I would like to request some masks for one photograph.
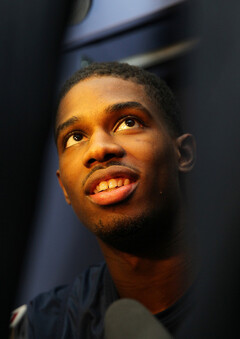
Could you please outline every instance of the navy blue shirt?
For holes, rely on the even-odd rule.
[[[28,306],[28,316],[29,322],[28,335],[30,339],[43,339],[47,338],[52,339],[104,339],[103,330],[104,316],[107,309],[113,302],[119,298],[114,284],[105,263],[91,267],[83,273],[79,275],[71,285],[56,288],[46,293],[41,294],[32,300]],[[168,309],[156,315],[161,322],[173,335],[190,311],[191,305],[191,299],[188,295],[184,296]]]

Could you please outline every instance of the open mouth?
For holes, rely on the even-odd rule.
[[[129,178],[112,178],[112,179],[101,181],[96,186],[92,194],[88,195],[91,200],[91,201],[98,205],[103,205],[105,206],[119,203],[127,199],[133,192],[137,186],[137,182]]]
[[[85,187],[85,193],[88,198],[94,203],[98,205],[107,205],[116,204],[121,202],[130,196],[136,188],[139,182],[139,176],[138,172],[129,168],[125,166],[111,166],[105,169],[100,169],[94,172],[89,178],[86,182]]]
[[[105,181],[101,181],[96,187],[93,191],[94,195],[95,194],[102,192],[107,192],[115,190],[119,188],[120,187],[129,185],[131,182],[132,181],[128,178],[112,178],[112,179]]]

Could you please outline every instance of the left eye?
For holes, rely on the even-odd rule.
[[[133,128],[138,128],[142,126],[136,119],[132,118],[128,118],[126,119],[119,124],[115,131],[119,131]]]

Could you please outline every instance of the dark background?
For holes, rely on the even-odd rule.
[[[65,283],[90,263],[102,258],[94,240],[81,226],[63,200],[54,178],[57,160],[51,135],[53,106],[57,89],[72,72],[92,61],[128,60],[133,57],[160,50],[164,52],[157,62],[154,58],[143,66],[162,76],[173,88],[183,107],[187,127],[194,131],[198,144],[198,162],[188,189],[192,220],[198,231],[200,252],[203,264],[195,295],[197,307],[179,333],[180,338],[224,338],[238,335],[239,273],[239,194],[240,190],[239,131],[239,89],[239,67],[240,51],[239,40],[240,24],[239,20],[240,4],[221,0],[202,1],[182,2],[172,7],[147,12],[143,15],[113,22],[112,13],[103,12],[112,20],[109,26],[101,27],[87,31],[87,19],[91,21],[91,13],[98,2],[94,2],[86,19],[81,24],[70,26],[63,36],[69,12],[69,1],[22,1],[0,2],[0,32],[1,46],[0,61],[1,165],[1,305],[3,312],[1,319],[3,329],[1,337],[6,337],[7,326],[10,310],[26,302],[34,295],[57,284]],[[198,38],[198,46],[192,45],[178,53],[169,54],[167,47]],[[100,15],[99,9],[93,16]],[[129,13],[134,13],[134,9],[129,9]]]
[[[193,40],[188,29],[189,11],[189,5],[183,3],[172,6],[163,6],[159,1],[157,7],[155,1],[150,2],[146,1],[138,2],[138,10],[134,12],[134,0],[132,3],[133,9],[126,13],[127,0],[116,8],[107,0],[100,2],[92,2],[92,6],[85,20],[78,25],[68,26],[63,43],[60,58],[60,68],[57,79],[57,89],[76,70],[93,61],[102,61],[125,60],[129,62],[142,62],[141,57],[146,56],[146,61],[142,66],[160,75],[173,87],[180,100],[183,101],[190,85],[190,79],[186,78],[187,70],[187,62],[193,47],[183,48],[183,44]],[[81,224],[73,212],[71,207],[67,205],[57,181],[55,173],[58,166],[57,154],[51,129],[45,140],[45,146],[42,158],[41,174],[39,178],[39,187],[37,193],[36,207],[30,233],[30,239],[25,258],[15,304],[17,306],[27,302],[39,293],[47,290],[57,285],[64,284],[72,281],[76,275],[91,264],[102,260],[102,256],[95,238]],[[179,46],[177,52],[168,52],[169,46]],[[92,20],[96,13],[101,22]]]

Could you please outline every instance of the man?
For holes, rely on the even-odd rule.
[[[191,134],[183,134],[180,119],[178,106],[172,93],[165,83],[153,75],[139,68],[120,63],[104,63],[91,65],[75,73],[65,84],[61,93],[57,112],[55,133],[59,159],[58,179],[67,203],[71,205],[78,217],[89,230],[95,234],[107,263],[94,266],[77,278],[72,285],[54,290],[39,296],[32,301],[28,307],[29,325],[29,336],[36,338],[102,338],[105,311],[112,302],[119,298],[130,298],[139,301],[153,314],[174,334],[189,310],[188,291],[194,279],[194,264],[190,239],[186,234],[186,221],[181,183],[181,175],[191,170],[194,163],[194,141]]]

